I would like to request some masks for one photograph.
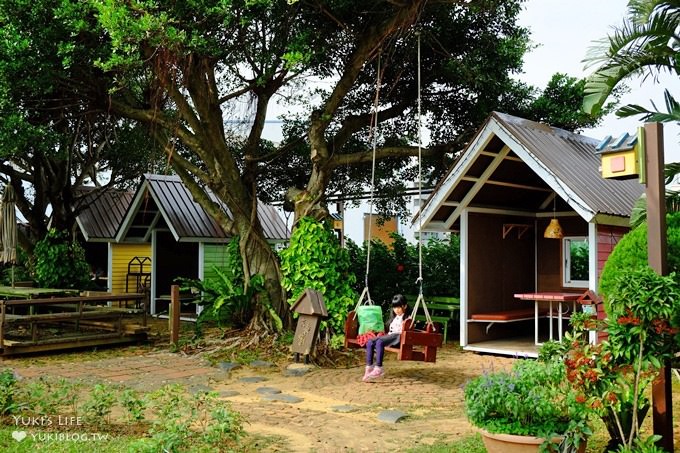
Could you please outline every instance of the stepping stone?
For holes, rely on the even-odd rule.
[[[257,360],[250,362],[250,366],[252,367],[265,368],[273,367],[274,365],[272,362]]]
[[[338,406],[334,406],[330,409],[335,412],[343,413],[347,413],[354,412],[358,410],[359,409],[355,407],[350,405],[342,405]]]
[[[278,401],[290,403],[298,403],[304,400],[303,399],[292,395],[282,394],[270,394],[262,396],[265,401]]]
[[[277,394],[281,394],[281,390],[271,387],[260,387],[256,389],[257,393],[265,395]]]
[[[398,422],[402,419],[408,416],[407,414],[400,411],[390,410],[386,410],[378,414],[378,420],[388,423],[393,423],[393,424]]]
[[[198,384],[197,385],[193,385],[189,388],[189,392],[192,394],[207,393],[211,392],[214,390],[212,388],[204,385]]]
[[[237,363],[229,362],[221,362],[217,364],[218,368],[224,371],[229,372],[235,369],[241,368],[241,364]]]
[[[219,396],[225,398],[226,398],[239,395],[240,394],[238,391],[228,390],[227,391],[223,391],[219,392]]]
[[[313,369],[313,367],[309,365],[295,364],[291,364],[283,372],[284,376],[291,377],[297,377],[305,375]]]
[[[253,376],[249,377],[243,377],[239,379],[240,382],[249,383],[257,383],[262,382],[267,380],[267,378],[260,376]]]

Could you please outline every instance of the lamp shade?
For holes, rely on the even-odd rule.
[[[561,239],[564,235],[561,227],[557,218],[553,218],[545,230],[544,235],[545,238],[554,239]]]

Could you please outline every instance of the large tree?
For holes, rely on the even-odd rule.
[[[147,168],[153,145],[146,132],[135,122],[116,118],[96,102],[81,97],[79,92],[84,82],[103,76],[91,63],[97,54],[98,42],[83,42],[68,53],[64,52],[66,28],[59,18],[45,12],[54,10],[55,3],[0,1],[0,144],[0,182],[13,186],[17,195],[17,207],[28,222],[28,230],[22,229],[20,239],[23,248],[30,250],[35,242],[45,236],[49,221],[54,229],[71,231],[75,224],[75,217],[88,206],[81,201],[86,194],[91,201],[93,193],[77,191],[86,182],[99,186],[98,192],[110,186],[119,186],[137,178]]]
[[[264,238],[255,207],[262,174],[268,172],[274,159],[293,165],[303,164],[289,197],[297,216],[324,217],[327,191],[335,179],[348,176],[343,170],[357,166],[366,174],[374,143],[385,181],[398,186],[414,176],[411,160],[416,153],[417,92],[422,89],[422,123],[432,131],[432,145],[423,150],[427,167],[444,169],[456,151],[460,150],[491,110],[510,110],[528,89],[512,79],[511,74],[520,70],[529,32],[515,24],[522,0],[465,0],[453,1],[397,0],[360,1],[208,0],[187,1],[43,0],[34,11],[58,18],[66,32],[54,38],[61,57],[69,60],[85,46],[94,49],[92,61],[79,61],[91,74],[100,70],[100,78],[63,75],[65,84],[77,84],[81,98],[116,116],[141,122],[164,148],[173,167],[199,203],[219,221],[225,231],[239,236],[246,279],[257,273],[265,277],[268,297],[258,307],[255,325],[272,326],[267,317],[271,306],[285,321],[289,321],[276,258]],[[291,104],[301,115],[287,126],[287,138],[281,145],[265,145],[261,139],[267,113],[273,99],[299,99],[303,104]],[[421,36],[421,80],[418,84],[417,36]],[[207,195],[208,190],[226,204],[229,214]],[[377,114],[378,130],[370,128]],[[3,1],[28,4],[21,0]]]

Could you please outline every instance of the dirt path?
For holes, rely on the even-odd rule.
[[[513,359],[464,353],[451,345],[439,350],[437,363],[397,362],[390,353],[385,364],[388,374],[378,382],[362,383],[363,367],[359,356],[355,367],[335,369],[313,367],[303,376],[287,376],[288,363],[267,367],[246,365],[227,372],[195,356],[158,352],[140,351],[127,355],[77,359],[76,367],[72,355],[57,356],[44,363],[24,359],[4,361],[3,366],[11,366],[23,377],[56,376],[91,383],[105,381],[144,390],[152,390],[168,383],[181,383],[191,390],[197,387],[215,390],[244,416],[246,432],[265,436],[271,440],[261,451],[276,452],[379,452],[398,451],[421,444],[431,444],[437,441],[451,441],[473,431],[464,416],[462,384],[485,370],[508,368]],[[379,420],[377,415],[386,410],[401,411],[406,415],[397,424]],[[269,401],[264,388],[280,392],[279,396],[301,398],[299,402]],[[262,378],[261,382],[244,382],[252,378]],[[338,406],[351,412],[338,411]]]

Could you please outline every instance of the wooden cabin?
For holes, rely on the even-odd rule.
[[[584,136],[505,114],[493,112],[439,184],[416,217],[421,216],[424,231],[458,232],[460,236],[460,299],[461,303],[460,330],[461,347],[468,350],[518,356],[536,356],[539,345],[547,338],[558,338],[568,326],[569,313],[582,309],[573,299],[588,289],[597,290],[600,271],[613,248],[627,230],[632,207],[645,188],[635,180],[604,180],[599,173],[600,157],[594,152],[599,141]],[[554,218],[561,228],[557,238],[544,238],[545,230]]]
[[[150,293],[150,313],[155,314],[167,311],[171,286],[177,277],[205,279],[214,275],[213,266],[224,267],[227,261],[226,244],[232,239],[193,199],[190,193],[177,176],[170,176],[146,174],[136,192],[119,201],[127,200],[127,204],[112,233],[108,230],[95,236],[93,232],[93,223],[114,224],[114,219],[104,219],[106,210],[103,206],[95,207],[78,222],[86,240],[108,242],[109,288],[116,292],[135,292],[138,285],[148,286]],[[289,232],[284,221],[274,207],[259,202],[258,212],[266,237],[272,246],[289,241]],[[190,306],[195,316],[198,307]]]

